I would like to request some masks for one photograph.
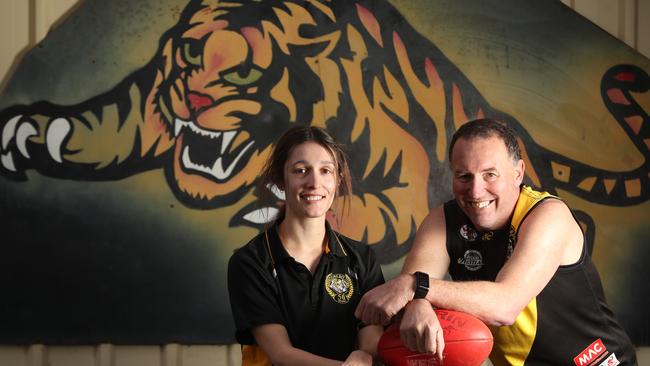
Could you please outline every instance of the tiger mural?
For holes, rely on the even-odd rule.
[[[168,186],[183,205],[202,210],[226,207],[261,193],[255,189],[256,178],[277,137],[295,123],[325,127],[341,142],[349,145],[354,192],[348,217],[333,220],[343,234],[373,244],[382,263],[390,263],[407,252],[417,227],[430,208],[451,197],[446,151],[451,135],[463,122],[480,117],[494,117],[507,123],[520,134],[529,184],[554,192],[558,188],[604,205],[627,205],[648,200],[648,163],[630,172],[607,171],[564,157],[537,144],[517,120],[491,107],[476,88],[432,42],[418,33],[387,0],[190,0],[182,12],[176,25],[161,35],[157,53],[148,64],[129,75],[110,90],[76,105],[56,105],[46,101],[10,107],[1,112],[0,174],[13,180],[26,180],[26,170],[33,169],[47,176],[79,180],[118,180],[151,169],[163,168]],[[605,75],[602,85],[604,101],[647,159],[648,116],[626,93],[630,90],[646,92],[650,86],[646,72],[625,64]],[[231,217],[230,225],[260,227],[270,219],[283,194],[273,187],[267,187],[276,198],[263,205],[249,204]],[[593,242],[593,223],[587,213],[578,213]],[[628,115],[637,107],[634,117]]]

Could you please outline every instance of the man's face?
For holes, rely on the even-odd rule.
[[[523,159],[515,162],[511,158],[503,141],[496,136],[486,138],[458,139],[452,151],[451,164],[453,179],[453,191],[455,198],[463,212],[468,216],[476,228],[480,230],[495,230],[505,227],[509,220],[517,201],[524,172],[524,164]]]

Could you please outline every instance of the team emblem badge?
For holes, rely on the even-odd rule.
[[[354,287],[351,278],[346,274],[335,273],[331,273],[326,276],[325,283],[325,288],[327,292],[332,298],[335,301],[340,304],[346,304],[351,298],[354,292]]]
[[[481,238],[482,241],[489,241],[493,239],[494,235],[495,234],[491,231],[484,232]]]
[[[467,250],[464,254],[463,258],[459,258],[458,261],[459,264],[463,264],[467,270],[472,271],[476,271],[483,267],[484,263],[483,262],[482,254],[478,251],[474,250]]]
[[[478,233],[472,228],[466,224],[465,224],[461,226],[460,230],[460,234],[462,238],[466,240],[471,242],[475,241],[478,236]]]

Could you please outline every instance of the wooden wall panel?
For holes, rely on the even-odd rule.
[[[96,362],[95,347],[91,346],[77,346],[73,347],[59,346],[55,346],[51,347],[47,347],[46,365],[51,366],[89,365],[94,365]]]
[[[22,346],[0,346],[0,364],[2,365],[23,366],[27,366],[26,347]]]
[[[650,0],[639,0],[636,13],[636,24],[638,25],[636,30],[637,38],[637,46],[636,48],[639,52],[647,57],[650,57]]]
[[[5,77],[12,67],[16,55],[17,55],[30,44],[29,2],[24,0],[3,0],[0,6],[0,43],[3,51],[0,55],[0,86],[5,84]]]
[[[237,344],[224,346],[208,345],[186,345],[170,344],[162,346],[118,346],[107,344],[92,346],[48,346],[37,344],[39,345],[19,346],[0,345],[0,365],[5,366],[233,366],[241,364],[240,346]]]
[[[623,0],[575,0],[575,6],[572,8],[611,34],[616,36],[618,33],[618,29],[620,5]]]
[[[570,6],[576,11],[602,28],[614,36],[628,44],[631,47],[636,48],[637,42],[637,11],[639,2],[649,2],[646,0],[574,0],[572,5],[567,1],[564,3]]]
[[[34,0],[34,22],[35,42],[38,43],[46,36],[48,31],[53,27],[57,25],[59,21],[63,20],[68,12],[72,11],[74,6],[80,4],[81,0],[58,0],[54,1],[50,0]]]

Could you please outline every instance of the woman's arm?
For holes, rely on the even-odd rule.
[[[257,344],[269,358],[274,366],[306,365],[323,366],[337,366],[342,364],[342,362],[321,357],[297,348],[292,345],[285,327],[279,324],[266,324],[252,328],[252,334]]]
[[[358,337],[358,343],[359,345],[358,350],[353,351],[345,361],[342,366],[365,365],[371,366],[377,355],[377,346],[379,339],[383,333],[383,327],[374,325],[364,326],[359,332]]]

